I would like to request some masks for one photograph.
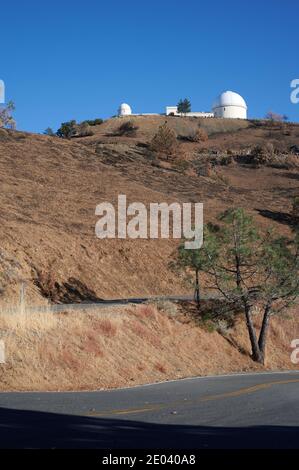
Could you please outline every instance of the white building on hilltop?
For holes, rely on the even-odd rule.
[[[118,111],[118,115],[121,116],[127,116],[132,114],[132,111],[130,106],[126,103],[122,103],[119,107]]]
[[[226,91],[218,96],[213,105],[212,110],[215,117],[224,118],[234,118],[247,119],[247,106],[245,101],[242,96],[237,93],[230,91]]]
[[[235,92],[231,91],[225,91],[217,97],[213,104],[211,112],[193,112],[184,113],[183,116],[191,117],[216,118],[224,118],[247,119],[247,105],[242,96]],[[145,113],[133,114],[130,106],[123,102],[119,107],[118,112],[118,116],[141,116],[160,115],[157,113]],[[165,114],[168,116],[182,116],[178,111],[178,106],[167,106]]]
[[[184,116],[193,117],[214,117],[214,114],[211,112],[191,112],[193,111],[186,113],[183,114]],[[178,116],[182,115],[179,113],[178,114],[177,106],[167,106],[166,109],[166,115],[171,115]]]

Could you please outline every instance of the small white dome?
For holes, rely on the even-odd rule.
[[[132,113],[131,107],[127,104],[126,103],[122,103],[119,108],[118,113],[121,116],[131,115]]]
[[[241,95],[232,91],[226,91],[224,92],[218,96],[213,104],[213,110],[216,108],[222,107],[235,106],[247,109],[247,106],[245,101]]]

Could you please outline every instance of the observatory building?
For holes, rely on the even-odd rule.
[[[132,114],[132,110],[130,106],[126,103],[122,103],[119,107],[118,111],[118,115],[121,116],[127,116]]]
[[[214,102],[212,107],[212,111],[206,112],[193,111],[182,114],[178,112],[178,106],[166,106],[166,116],[184,116],[191,117],[214,118],[224,118],[247,119],[247,105],[242,96],[235,92],[231,91],[225,91],[218,96]],[[119,107],[118,112],[118,117],[135,116],[143,116],[158,115],[158,113],[143,113],[133,114],[130,106],[126,103],[122,103]]]
[[[232,118],[247,119],[247,106],[245,101],[242,96],[237,93],[230,91],[225,91],[217,97],[213,105],[212,110],[214,114],[214,117],[225,118]]]

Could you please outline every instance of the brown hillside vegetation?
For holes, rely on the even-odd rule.
[[[245,325],[241,318],[237,318],[234,327],[229,329],[220,323],[203,322],[199,323],[182,308],[166,304],[158,308],[154,305],[100,308],[100,310],[72,311],[56,314],[44,312],[36,313],[1,313],[0,318],[0,328],[5,338],[6,354],[6,363],[0,366],[0,390],[11,390],[24,391],[106,389],[186,377],[234,372],[260,371],[265,369],[250,359],[248,337]],[[266,365],[266,369],[295,369],[290,360],[290,344],[295,335],[299,335],[298,322],[294,313],[290,313],[286,318],[274,318],[271,326]]]
[[[218,213],[231,206],[242,206],[253,214],[263,228],[271,224],[280,232],[286,234],[290,231],[292,198],[299,194],[298,157],[287,150],[299,144],[299,126],[295,124],[275,125],[270,123],[233,120],[181,118],[157,116],[130,117],[138,129],[133,136],[119,136],[116,131],[124,120],[120,118],[111,119],[95,127],[94,136],[67,140],[42,135],[0,130],[1,230],[1,264],[4,274],[2,302],[14,303],[22,279],[27,283],[27,300],[32,303],[41,303],[48,299],[63,302],[122,297],[187,293],[189,288],[168,267],[176,242],[164,240],[97,240],[94,232],[96,220],[95,208],[98,203],[105,201],[116,203],[118,194],[126,194],[128,202],[139,201],[147,205],[151,202],[203,202],[205,220],[213,220]],[[149,150],[148,144],[165,120],[178,136],[177,154],[173,160],[165,161]],[[272,165],[250,165],[248,154],[253,146],[271,143],[276,152]],[[210,135],[207,142],[190,142],[183,139],[198,129],[199,125]]]

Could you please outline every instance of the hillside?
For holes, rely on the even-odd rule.
[[[252,361],[249,354],[250,348],[245,324],[241,317],[236,317],[234,326],[224,330],[222,325],[208,323],[199,323],[181,307],[168,303],[160,305],[150,305],[102,308],[93,310],[69,311],[54,315],[46,312],[0,316],[0,327],[5,340],[8,362],[0,367],[0,391],[94,390],[133,386],[138,384],[162,381],[186,377],[235,372],[243,372],[268,370],[297,369],[290,361],[290,343],[294,336],[299,334],[298,323],[295,311],[284,318],[275,317],[271,323],[265,368]]]
[[[1,262],[4,273],[2,302],[15,303],[21,281],[26,281],[28,303],[41,303],[49,299],[62,302],[134,296],[188,293],[188,287],[167,267],[177,242],[164,240],[98,240],[94,233],[96,220],[95,208],[98,203],[105,201],[116,203],[118,194],[126,194],[129,202],[203,202],[205,219],[213,220],[218,213],[231,206],[242,206],[253,213],[261,227],[273,224],[280,233],[287,233],[290,229],[291,198],[299,193],[298,156],[288,155],[284,158],[292,163],[258,167],[248,164],[245,158],[249,148],[258,144],[273,143],[278,153],[287,154],[292,146],[299,146],[299,125],[292,124],[282,127],[269,127],[269,123],[255,123],[250,121],[205,119],[199,123],[209,133],[209,140],[204,143],[185,142],[184,137],[198,128],[199,119],[167,117],[168,125],[176,130],[176,134],[183,137],[178,143],[178,152],[187,163],[185,167],[170,161],[161,161],[150,154],[147,144],[166,118],[161,116],[147,117],[132,117],[138,127],[136,136],[130,137],[116,135],[121,119],[111,119],[94,128],[94,136],[66,140],[40,135],[12,131],[0,130],[1,228]],[[195,169],[207,159],[218,159],[228,151],[235,156],[229,164],[216,164],[212,174],[203,175]]]

